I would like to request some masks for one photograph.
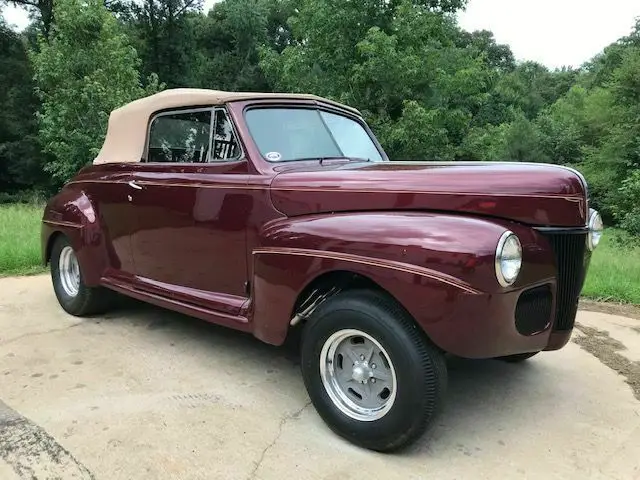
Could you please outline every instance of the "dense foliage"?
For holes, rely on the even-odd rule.
[[[140,82],[154,74],[168,87],[187,86],[234,90],[311,92],[351,104],[362,111],[392,159],[408,160],[505,160],[555,163],[579,168],[588,178],[595,204],[604,212],[608,223],[616,223],[633,234],[640,234],[640,26],[578,69],[550,70],[534,62],[516,62],[508,46],[497,44],[490,31],[466,32],[457,25],[456,14],[467,0],[223,0],[203,14],[201,0],[55,0],[13,0],[31,10],[33,25],[20,36],[0,22],[0,83],[7,87],[0,91],[0,192],[13,192],[31,188],[55,187],[92,158],[102,139],[109,109],[159,87],[155,80]]]
[[[34,88],[32,67],[29,61],[25,41],[11,30],[0,18],[0,86],[0,156],[0,194],[28,189],[34,185],[42,185],[46,183],[46,177],[42,169],[43,159],[38,144],[38,130],[34,115],[38,105]]]
[[[40,138],[44,153],[51,156],[44,168],[56,182],[64,182],[96,155],[100,148],[110,112],[118,106],[158,90],[157,81],[153,77],[147,89],[140,87],[137,53],[128,43],[127,37],[118,31],[116,19],[107,11],[99,0],[65,0],[56,7],[56,19],[48,39],[41,38],[33,59],[35,72],[36,90],[42,102],[39,114]]]

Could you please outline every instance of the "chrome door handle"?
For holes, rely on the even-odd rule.
[[[134,181],[129,181],[128,184],[131,187],[138,190],[142,190],[143,188],[143,187],[139,185]]]

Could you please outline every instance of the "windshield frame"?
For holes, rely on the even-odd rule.
[[[265,157],[261,152],[252,133],[246,118],[246,114],[251,110],[258,109],[300,109],[311,110],[319,112],[322,111],[344,117],[355,122],[362,127],[375,147],[381,157],[381,161],[372,161],[375,163],[388,162],[389,158],[371,129],[361,116],[357,115],[345,110],[319,103],[311,104],[273,102],[275,103],[264,103],[249,105],[242,109],[243,120],[248,135],[253,143],[260,158],[270,164],[293,164],[298,162],[322,160],[324,157],[313,158],[305,157],[305,158],[286,160],[271,160]],[[332,141],[336,142],[330,130],[322,118],[324,125],[331,137]],[[349,157],[339,157],[349,161]],[[364,159],[361,161],[368,161]]]

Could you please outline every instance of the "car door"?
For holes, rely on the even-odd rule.
[[[83,190],[87,197],[91,199],[92,206],[75,205],[80,208],[94,209],[99,223],[108,257],[107,261],[109,270],[101,274],[109,276],[131,277],[135,272],[131,243],[131,234],[137,226],[137,215],[134,207],[131,202],[130,189],[129,185],[131,169],[129,164],[115,164],[104,166],[100,174],[100,179],[87,182],[83,184]]]
[[[133,193],[139,224],[131,238],[136,274],[142,286],[157,293],[231,314],[237,314],[247,299],[246,227],[254,199],[247,189],[248,165],[243,155],[231,122],[225,110],[221,108],[204,109],[164,112],[154,117],[150,123],[146,161],[135,166],[133,174]]]

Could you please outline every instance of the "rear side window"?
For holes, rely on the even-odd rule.
[[[215,125],[214,146],[212,158],[213,162],[217,161],[234,159],[240,157],[240,148],[233,129],[233,125],[227,114],[224,110],[219,109],[215,111]]]
[[[152,122],[149,135],[148,162],[195,163],[209,162],[212,110],[199,111],[181,112],[157,116]]]

